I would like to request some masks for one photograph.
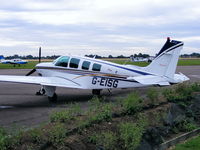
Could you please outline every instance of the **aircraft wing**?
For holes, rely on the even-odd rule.
[[[8,82],[17,83],[34,84],[50,86],[66,87],[69,88],[81,88],[83,87],[79,84],[73,81],[66,78],[56,77],[48,77],[32,76],[18,76],[4,75],[0,75],[0,82]]]
[[[144,85],[155,85],[166,86],[171,84],[167,81],[166,80],[166,79],[160,76],[148,75],[144,75],[142,76],[133,77],[129,77],[126,79],[134,80]]]

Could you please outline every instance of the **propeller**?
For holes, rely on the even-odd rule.
[[[37,70],[35,68],[33,69],[29,72],[25,75],[28,76],[32,74]],[[39,64],[41,61],[41,47],[39,47]]]
[[[28,76],[32,74],[37,70],[35,68],[33,69],[28,73],[25,75]]]
[[[41,61],[41,47],[39,47],[39,64]]]

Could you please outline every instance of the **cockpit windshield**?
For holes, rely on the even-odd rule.
[[[55,66],[67,67],[68,65],[68,64],[70,57],[66,56],[62,56],[58,58],[54,61]]]

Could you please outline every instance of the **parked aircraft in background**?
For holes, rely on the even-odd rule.
[[[15,65],[19,65],[20,66],[22,64],[26,64],[29,62],[18,58],[9,60],[6,59],[2,56],[0,56],[0,63],[5,64],[13,64],[15,67]]]
[[[57,87],[71,88],[80,89],[91,89],[93,94],[99,95],[102,89],[125,88],[139,87],[156,86],[167,86],[189,80],[189,78],[182,74],[175,74],[176,69],[179,56],[181,50],[183,46],[183,42],[179,41],[171,40],[168,38],[165,44],[154,59],[148,66],[144,67],[140,67],[132,65],[122,65],[106,61],[100,60],[93,58],[84,57],[76,56],[62,56],[58,58],[54,61],[49,63],[40,63],[36,65],[34,69],[29,72],[26,76],[22,76],[0,75],[0,81],[7,82],[13,82],[35,84],[41,85],[41,89],[36,93],[41,95],[45,94],[48,96],[50,101],[57,101],[57,96],[55,92]],[[35,72],[36,70],[39,76],[28,76]],[[41,59],[41,51],[39,57]]]
[[[130,61],[135,62],[152,62],[152,60],[156,57],[151,56],[146,58],[140,57],[130,57]]]

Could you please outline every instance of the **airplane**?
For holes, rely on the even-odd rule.
[[[27,64],[28,62],[19,58],[11,59],[12,60],[7,60],[2,56],[0,56],[0,63],[5,64],[13,64],[15,68],[15,65],[19,65],[20,66],[22,64]]]
[[[10,82],[32,84],[36,84],[41,86],[40,90],[36,93],[39,95],[44,95],[44,94],[48,96],[49,101],[54,102],[57,100],[56,87],[70,88],[79,89],[91,89],[94,95],[100,95],[101,90],[105,89],[126,88],[142,87],[155,86],[168,86],[174,84],[181,83],[185,81],[189,80],[189,78],[181,73],[175,74],[176,69],[179,56],[184,43],[180,41],[172,40],[168,37],[166,42],[154,59],[149,65],[145,67],[141,67],[132,65],[122,65],[98,59],[78,56],[61,56],[52,62],[44,63],[39,63],[28,73],[24,76],[0,75],[0,81],[5,82]],[[35,72],[37,72],[39,76],[29,76]],[[39,59],[41,56],[41,51],[40,54]]]
[[[130,59],[131,62],[152,62],[152,61],[155,57],[154,56],[150,56],[146,58],[142,57],[137,57],[131,56]]]

